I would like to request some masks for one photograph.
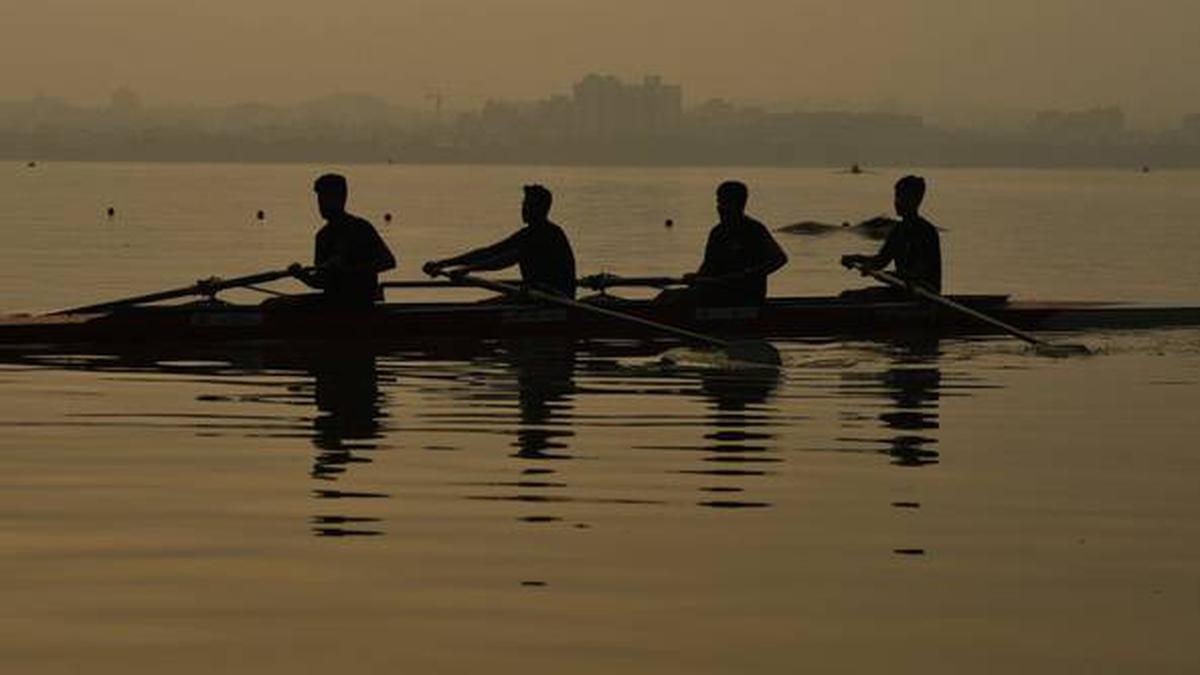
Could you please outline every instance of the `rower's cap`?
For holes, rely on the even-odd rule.
[[[339,174],[330,173],[319,176],[314,183],[314,191],[319,194],[329,193],[345,195],[348,191],[346,178]]]

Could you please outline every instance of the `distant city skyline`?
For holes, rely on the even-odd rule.
[[[162,3],[157,0],[48,0],[10,4],[0,25],[0,99],[24,98],[42,93],[88,104],[100,104],[117,87],[128,86],[154,104],[228,104],[245,100],[288,105],[327,94],[365,92],[408,106],[441,104],[445,110],[475,108],[488,99],[533,99],[547,92],[565,92],[578,74],[602,70],[630,80],[650,72],[687,85],[686,105],[717,97],[769,107],[832,108],[904,112],[955,125],[1009,123],[1030,111],[1118,106],[1134,128],[1166,129],[1184,114],[1200,111],[1200,89],[1194,85],[1200,50],[1194,27],[1200,24],[1200,5],[1192,0],[1023,0],[922,0],[905,4],[887,0],[748,0],[735,6],[704,1],[562,0],[345,0],[336,4],[289,0],[209,0],[204,3]]]
[[[138,93],[125,87],[113,92],[105,105],[81,106],[50,97],[0,102],[0,156],[7,158],[192,161],[326,161],[429,163],[509,163],[675,165],[738,164],[796,166],[826,165],[1123,166],[1200,167],[1200,113],[1181,116],[1169,129],[1151,132],[1131,128],[1124,110],[1117,106],[1038,111],[1010,129],[956,128],[912,114],[883,111],[770,109],[717,98],[685,106],[685,87],[652,74],[630,82],[608,74],[591,73],[578,78],[567,94],[555,93],[524,100],[489,100],[477,109],[449,112],[435,96],[433,111],[399,107],[371,94],[317,97],[291,106],[249,103],[226,106],[160,106],[144,103]]]

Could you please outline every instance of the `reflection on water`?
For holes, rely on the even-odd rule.
[[[849,442],[883,446],[880,451],[890,456],[894,464],[905,467],[919,467],[938,463],[940,455],[933,447],[937,445],[936,431],[940,428],[939,405],[942,393],[942,374],[938,339],[897,341],[882,346],[889,357],[870,370],[852,371],[842,374],[842,387],[844,397],[855,399],[867,398],[882,399],[877,405],[883,409],[875,416],[886,433],[883,439],[843,439]]]
[[[841,346],[832,358],[813,358],[816,347],[789,345],[784,369],[723,370],[669,366],[659,362],[653,345],[542,340],[421,353],[389,351],[351,342],[295,348],[251,347],[238,352],[121,353],[95,356],[7,355],[10,362],[139,378],[164,377],[192,391],[198,410],[185,413],[159,410],[89,413],[88,422],[136,426],[147,421],[192,429],[197,436],[286,439],[305,436],[315,450],[308,475],[315,509],[307,515],[311,532],[320,537],[366,537],[385,534],[385,515],[396,507],[380,505],[428,491],[495,506],[522,522],[589,524],[579,508],[631,506],[649,509],[687,503],[707,509],[762,510],[790,496],[777,490],[783,467],[802,458],[794,452],[881,453],[899,468],[937,465],[942,398],[948,389],[961,396],[982,385],[961,372],[946,373],[937,341]],[[453,464],[455,478],[440,484],[401,485],[375,462],[401,446],[424,450],[424,454],[403,453],[405,461]],[[598,462],[606,472],[603,483],[596,480]],[[920,505],[911,500],[895,504],[910,508]]]
[[[503,357],[505,363],[515,371],[520,423],[516,437],[517,457],[530,460],[569,459],[568,440],[575,435],[570,427],[573,408],[574,376],[576,353],[575,346],[560,340],[545,341],[527,340],[508,347]]]
[[[880,414],[879,419],[894,435],[890,440],[888,451],[896,464],[903,466],[920,466],[937,463],[940,455],[931,448],[939,442],[932,434],[940,427],[938,409],[942,376],[938,363],[939,343],[936,339],[911,341],[895,346],[894,365],[881,373],[880,382],[892,400],[894,409]]]
[[[720,508],[749,508],[770,506],[767,502],[750,500],[739,497],[745,488],[730,484],[732,480],[769,475],[765,467],[784,461],[773,453],[775,436],[771,431],[773,408],[769,406],[770,397],[780,383],[781,371],[774,369],[756,369],[745,371],[708,371],[700,373],[702,392],[709,404],[705,417],[711,429],[705,434],[707,456],[704,460],[714,467],[693,471],[698,474],[724,479],[721,484],[707,485],[700,489],[710,496],[698,503],[702,506]]]
[[[370,453],[378,449],[385,399],[379,389],[376,356],[372,349],[350,344],[350,348],[318,350],[306,364],[314,383],[312,395],[316,410],[313,420],[313,443],[317,450],[311,474],[318,481],[336,482],[352,465],[371,464]],[[381,534],[379,530],[364,528],[363,524],[378,522],[377,518],[341,514],[331,515],[321,513],[313,517],[313,531],[319,536],[369,536]],[[350,500],[387,498],[386,494],[320,487],[313,493],[318,500]]]

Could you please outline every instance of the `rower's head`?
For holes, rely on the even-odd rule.
[[[895,193],[894,202],[896,213],[903,218],[916,217],[926,191],[926,182],[921,176],[909,175],[900,179],[895,185]]]
[[[546,221],[552,204],[552,193],[546,188],[539,184],[524,185],[524,196],[522,206],[522,221],[528,224],[538,223]]]
[[[330,173],[321,176],[314,182],[314,191],[317,195],[319,211],[323,218],[330,219],[344,213],[348,194],[347,182],[344,176]]]
[[[717,211],[722,223],[732,223],[740,221],[744,214],[749,195],[747,186],[739,181],[725,181],[718,186],[716,193]]]

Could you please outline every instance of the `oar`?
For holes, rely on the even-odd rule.
[[[277,270],[229,279],[214,278],[198,281],[192,285],[153,293],[58,311],[52,314],[92,313],[108,311],[136,305],[196,295],[212,295],[223,290],[263,283],[294,276],[292,270]]]
[[[381,282],[379,286],[384,289],[418,289],[441,288],[461,288],[465,286],[472,286],[469,284],[456,282],[452,279],[440,280],[427,279],[425,280],[405,280]],[[506,280],[501,283],[517,285],[519,281],[510,281]]]
[[[1083,344],[1064,343],[1054,344],[1041,339],[1023,330],[922,287],[918,284],[910,284],[890,273],[882,270],[876,270],[857,263],[851,263],[850,267],[890,285],[911,292],[920,297],[965,314],[999,329],[1032,345],[1040,353],[1050,356],[1091,355],[1091,350]]]
[[[599,306],[593,305],[539,290],[469,275],[439,271],[440,275],[510,296],[525,296],[538,300],[644,326],[688,340],[705,344],[722,349],[732,360],[776,366],[781,365],[781,358],[777,350],[765,341],[729,341],[646,319],[641,317]]]
[[[688,285],[683,279],[672,277],[623,277],[605,273],[582,277],[577,281],[581,287],[597,290],[615,287],[643,287],[664,288],[670,286],[677,286]],[[386,289],[408,289],[453,288],[472,284],[457,283],[452,279],[447,280],[409,280],[389,281],[380,283],[380,287]],[[500,283],[516,286],[521,282],[517,280],[505,280]]]
[[[680,278],[670,277],[623,277],[606,273],[585,276],[578,281],[581,286],[595,290],[602,290],[614,287],[643,287],[664,288],[670,286],[679,286],[688,285],[686,281]]]

